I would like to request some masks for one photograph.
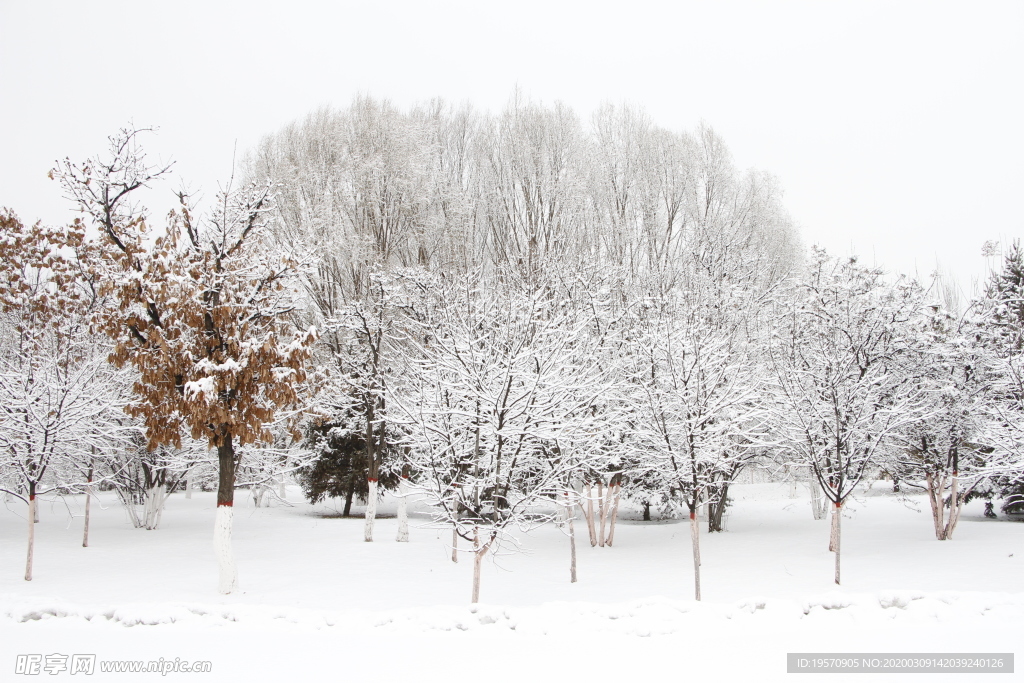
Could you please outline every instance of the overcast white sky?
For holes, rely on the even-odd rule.
[[[81,160],[103,150],[106,137],[128,122],[161,128],[147,146],[152,155],[175,159],[178,175],[210,194],[230,175],[235,144],[241,154],[262,136],[324,104],[347,106],[357,92],[389,99],[402,106],[437,96],[499,112],[517,84],[527,96],[548,103],[562,99],[584,117],[606,99],[644,107],[657,124],[674,130],[691,129],[703,118],[725,138],[739,166],[764,168],[778,176],[804,240],[844,254],[852,250],[891,269],[929,274],[939,262],[959,275],[966,290],[983,273],[982,244],[991,238],[1006,243],[1024,235],[1024,2],[601,2],[515,1],[507,2],[151,2],[0,0],[0,205],[14,208],[25,221],[65,222],[72,216],[47,172],[58,158]]]

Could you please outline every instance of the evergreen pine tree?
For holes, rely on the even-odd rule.
[[[1002,362],[1008,376],[1008,381],[1003,383],[1000,399],[1010,406],[1010,413],[1024,411],[1024,396],[1021,391],[1020,356],[1024,350],[1024,252],[1016,240],[1004,258],[1002,271],[993,271],[986,287],[985,298],[986,319],[990,349]],[[1002,512],[1015,513],[1024,512],[1024,471],[1018,467],[992,478],[993,487],[997,495],[1003,499]]]
[[[1002,272],[992,272],[986,288],[985,297],[990,306],[990,319],[994,326],[996,351],[1001,355],[1019,352],[1024,348],[1024,254],[1018,241],[1014,243],[1005,257]]]

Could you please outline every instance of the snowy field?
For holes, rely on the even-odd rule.
[[[410,543],[395,543],[394,501],[385,501],[374,544],[363,542],[361,518],[341,518],[332,506],[308,506],[295,486],[287,492],[292,505],[255,509],[241,490],[237,498],[234,538],[242,590],[227,597],[216,593],[217,570],[211,546],[215,493],[173,494],[157,531],[134,530],[110,493],[101,496],[104,510],[94,505],[89,548],[81,548],[83,498],[43,503],[37,537],[34,581],[23,581],[26,526],[23,507],[12,502],[0,514],[0,680],[169,680],[250,681],[303,679],[376,681],[735,680],[974,680],[971,674],[786,674],[786,653],[1006,653],[1015,651],[1024,614],[1024,524],[983,518],[981,501],[968,504],[952,541],[936,542],[925,497],[895,498],[880,484],[851,500],[843,524],[843,586],[833,585],[833,555],[827,551],[828,523],[812,519],[806,490],[771,484],[737,485],[725,533],[702,536],[702,603],[694,602],[688,523],[676,520],[641,522],[635,512],[622,510],[612,548],[590,548],[583,523],[578,523],[579,583],[570,584],[568,538],[552,526],[521,535],[521,548],[484,561],[480,606],[470,607],[472,562],[468,555],[450,562],[450,534],[429,528],[426,512],[414,508]],[[212,662],[211,673],[173,673],[15,674],[16,656],[30,654],[96,654],[98,661],[175,659]],[[1020,675],[991,674],[983,680],[1008,680]]]

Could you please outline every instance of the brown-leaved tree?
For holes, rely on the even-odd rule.
[[[267,427],[279,409],[297,404],[297,388],[305,379],[304,366],[317,332],[299,330],[288,320],[298,301],[297,283],[302,261],[280,245],[271,243],[265,220],[273,201],[268,187],[253,186],[242,192],[220,192],[216,208],[205,218],[194,216],[185,193],[179,193],[181,209],[171,213],[164,234],[155,234],[146,223],[146,211],[133,201],[133,195],[169,170],[148,165],[138,141],[140,130],[126,129],[111,137],[108,157],[75,164],[66,159],[51,175],[61,180],[66,192],[100,231],[100,254],[93,266],[103,275],[103,286],[119,303],[100,319],[100,327],[116,344],[110,359],[117,365],[132,364],[139,374],[134,389],[137,399],[127,410],[145,424],[150,449],[166,443],[180,447],[183,431],[217,449],[219,474],[214,542],[220,572],[219,591],[230,594],[238,585],[231,547],[232,511],[235,475],[239,462],[238,445],[271,441]]]

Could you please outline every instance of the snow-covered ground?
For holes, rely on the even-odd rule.
[[[364,543],[362,519],[339,517],[331,506],[305,505],[296,487],[287,492],[293,505],[254,509],[239,491],[234,534],[241,591],[220,597],[211,543],[215,497],[211,492],[170,496],[159,531],[134,530],[113,497],[104,493],[102,511],[94,505],[89,548],[81,548],[82,498],[43,504],[37,531],[34,581],[23,581],[26,524],[22,505],[11,502],[0,519],[0,680],[59,680],[70,673],[14,675],[17,654],[95,654],[98,660],[212,661],[212,673],[167,675],[215,681],[291,679],[404,681],[636,679],[703,680],[864,679],[854,674],[806,676],[785,673],[787,652],[858,653],[862,652],[1013,653],[1024,614],[1024,524],[983,518],[980,501],[967,506],[952,541],[935,541],[925,497],[896,498],[881,485],[858,496],[848,507],[843,527],[843,586],[834,586],[827,522],[812,520],[805,488],[794,499],[789,485],[737,485],[726,534],[702,535],[702,603],[694,602],[688,524],[676,521],[640,522],[635,512],[622,512],[612,548],[591,548],[578,522],[579,583],[569,583],[567,537],[550,526],[522,535],[520,552],[504,553],[484,565],[480,606],[470,607],[472,561],[465,555],[457,565],[450,561],[450,534],[428,527],[428,515],[414,506],[410,543],[394,543],[397,521],[391,516],[378,520],[375,543]],[[97,672],[84,680],[145,680],[158,675]],[[926,674],[871,674],[868,680],[923,680]],[[937,679],[972,680],[969,674],[948,674]],[[381,511],[393,514],[393,501],[385,501]]]

